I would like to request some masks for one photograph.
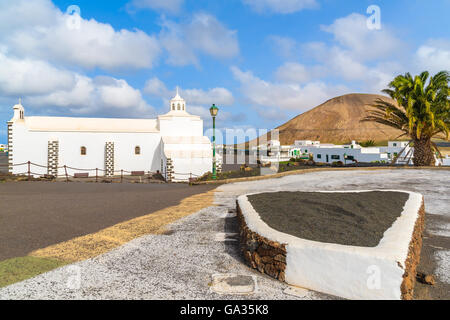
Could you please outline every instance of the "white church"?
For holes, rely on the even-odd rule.
[[[14,106],[14,117],[8,122],[9,172],[15,174],[27,173],[28,161],[33,163],[31,170],[35,176],[47,174],[55,176],[64,176],[66,170],[69,175],[98,168],[101,175],[108,176],[120,175],[120,170],[131,172],[159,172],[169,181],[185,181],[192,177],[200,176],[212,169],[212,148],[210,140],[203,133],[203,120],[198,116],[187,113],[185,100],[180,97],[177,88],[177,94],[170,102],[170,111],[166,114],[158,116],[157,119],[117,119],[25,116],[25,110],[21,103]]]

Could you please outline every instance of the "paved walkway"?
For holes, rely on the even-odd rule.
[[[450,258],[450,214],[449,210],[450,196],[449,188],[450,172],[427,170],[397,170],[377,172],[360,171],[338,172],[337,171],[309,173],[276,179],[231,184],[221,186],[216,193],[215,199],[217,206],[206,208],[193,215],[184,218],[171,225],[165,234],[144,236],[103,255],[57,269],[28,280],[0,289],[0,299],[298,299],[327,299],[332,297],[309,291],[299,297],[286,294],[288,286],[250,269],[244,265],[238,251],[238,246],[233,234],[237,232],[236,219],[234,213],[236,196],[244,193],[275,190],[289,190],[310,191],[314,190],[389,189],[403,189],[424,193],[427,213],[427,231],[420,270],[434,273],[439,281],[435,287],[417,285],[416,294],[417,298],[449,299],[450,285],[448,265]],[[251,295],[220,295],[214,292],[211,287],[213,275],[228,273],[256,276],[257,290]]]

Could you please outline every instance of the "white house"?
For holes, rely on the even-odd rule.
[[[446,155],[446,157],[442,159],[442,165],[445,166],[450,166],[450,156],[448,155]]]
[[[324,163],[331,163],[341,161],[344,163],[361,162],[367,163],[376,162],[383,162],[390,163],[397,155],[401,154],[398,160],[398,163],[411,163],[410,157],[412,157],[412,148],[409,147],[408,142],[400,141],[390,141],[387,147],[362,147],[354,141],[348,145],[320,144],[320,141],[296,141],[289,153],[291,157],[304,157],[309,158],[310,155],[314,161]],[[410,153],[407,159],[406,156]]]
[[[25,173],[28,169],[23,163],[32,162],[31,169],[34,175],[64,175],[66,169],[70,175],[78,172],[94,174],[96,168],[106,176],[119,175],[121,170],[131,171],[160,172],[170,181],[186,181],[191,176],[199,176],[212,170],[212,149],[210,140],[203,133],[203,120],[198,116],[189,114],[186,110],[186,101],[179,96],[177,89],[177,94],[170,102],[170,112],[153,119],[118,119],[51,117],[27,117],[21,103],[14,106],[14,116],[8,123],[9,167],[9,172],[16,174]]]

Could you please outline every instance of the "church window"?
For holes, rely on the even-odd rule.
[[[141,154],[141,150],[140,146],[136,146],[135,149],[135,155],[140,155]]]
[[[178,110],[181,110],[180,104],[178,104]]]
[[[175,104],[172,104],[172,110],[175,110]]]
[[[86,155],[87,154],[87,150],[86,147],[82,146],[80,151],[81,155]]]

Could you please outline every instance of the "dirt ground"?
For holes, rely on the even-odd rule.
[[[0,261],[15,257],[25,256],[33,251],[75,238],[87,235],[123,222],[147,215],[168,207],[177,205],[184,199],[197,194],[204,193],[215,188],[217,186],[190,186],[186,184],[108,184],[40,182],[13,182],[0,184]]]

